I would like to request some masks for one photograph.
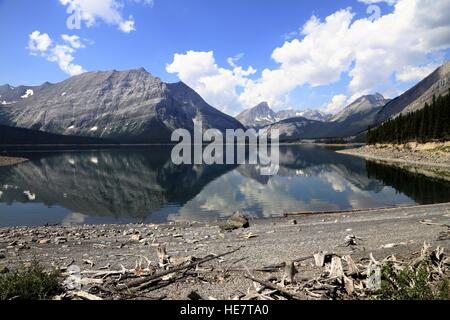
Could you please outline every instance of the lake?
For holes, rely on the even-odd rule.
[[[152,223],[159,223],[171,220],[214,220],[228,216],[237,210],[255,217],[272,217],[292,212],[327,211],[450,202],[450,183],[432,179],[394,168],[373,163],[351,156],[339,154],[328,148],[309,145],[280,146],[280,168],[276,176],[261,176],[259,166],[247,165],[238,166],[226,165],[174,165],[170,159],[171,148],[166,146],[100,150],[13,152],[7,155],[27,157],[30,161],[16,166],[0,168],[0,226],[33,226],[56,224]]]

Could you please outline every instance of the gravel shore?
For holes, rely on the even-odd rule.
[[[450,203],[426,206],[374,210],[363,212],[312,215],[305,215],[274,219],[251,220],[249,228],[226,232],[221,230],[220,223],[208,224],[195,222],[185,223],[171,223],[163,225],[98,225],[0,228],[0,268],[14,268],[36,259],[47,267],[57,267],[64,270],[71,265],[78,265],[86,278],[92,270],[120,270],[124,268],[135,268],[139,264],[148,262],[157,265],[157,247],[166,246],[168,256],[175,258],[194,257],[200,259],[211,254],[219,254],[241,247],[238,251],[222,258],[203,264],[194,277],[187,276],[167,286],[141,294],[138,298],[164,297],[168,299],[185,299],[192,290],[203,296],[229,300],[238,292],[245,293],[254,288],[251,280],[245,278],[247,268],[254,269],[282,262],[287,262],[322,251],[341,254],[350,254],[355,261],[368,258],[370,253],[380,260],[393,253],[400,257],[418,254],[424,242],[449,249],[450,237],[441,234],[447,230],[441,225],[450,223]],[[298,278],[312,278],[318,273],[310,260],[296,264],[299,271]],[[350,246],[345,244],[345,238],[353,234],[358,243]],[[255,271],[255,276],[262,278],[267,276]]]

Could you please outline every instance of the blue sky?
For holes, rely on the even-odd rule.
[[[447,12],[448,0],[437,0],[432,2],[436,12],[429,10],[429,16],[421,17],[420,5],[426,7],[428,0],[357,0],[350,1],[244,0],[94,0],[100,6],[86,5],[86,0],[0,0],[0,26],[2,47],[0,51],[0,83],[36,85],[46,81],[59,82],[82,71],[121,70],[142,67],[167,82],[182,80],[195,89],[212,105],[232,115],[264,99],[276,109],[291,108],[320,108],[335,112],[358,95],[377,91],[393,97],[417,82],[423,75],[448,59],[449,37],[444,34],[450,23],[439,18],[439,11]],[[69,5],[73,5],[82,16],[80,29],[69,29],[66,24]],[[410,36],[403,39],[405,30],[425,39],[426,45]],[[423,19],[422,34],[418,34],[412,22]],[[402,26],[391,32],[390,20],[404,22]],[[62,39],[62,35],[73,37],[75,46]],[[372,67],[367,63],[371,59],[385,63]],[[50,39],[51,44],[45,45],[43,34]],[[416,49],[400,48],[404,43]],[[371,15],[380,12],[380,16],[372,20]],[[414,9],[403,2],[414,2]],[[373,43],[364,43],[373,35]],[[376,2],[374,11],[366,12]],[[386,72],[380,74],[379,69],[385,68]],[[33,43],[30,36],[35,31]],[[437,20],[430,23],[430,16]]]

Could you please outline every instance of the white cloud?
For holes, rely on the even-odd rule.
[[[119,26],[120,30],[121,30],[126,33],[129,33],[136,30],[135,28],[135,24],[134,19],[132,15],[130,15],[128,20],[120,22]]]
[[[303,38],[285,42],[282,46],[274,50],[272,57],[281,66],[277,69],[264,71],[261,78],[246,89],[241,97],[246,101],[274,100],[282,103],[294,88],[304,85],[318,86],[332,84],[341,79],[342,74],[346,73],[350,76],[349,91],[354,96],[372,92],[380,84],[391,84],[391,76],[395,75],[399,81],[407,81],[425,74],[432,67],[417,69],[418,65],[434,66],[444,61],[430,61],[429,54],[450,47],[450,22],[445,13],[450,11],[450,2],[445,0],[398,0],[400,1],[387,1],[395,6],[393,12],[382,16],[377,20],[372,21],[368,18],[354,19],[355,15],[350,8],[338,11],[329,16],[322,22],[315,15],[302,27]]]
[[[272,52],[272,59],[279,64],[277,68],[263,70],[258,79],[254,80],[242,73],[239,77],[235,69],[237,60],[233,58],[227,59],[231,69],[218,68],[212,52],[182,55],[176,55],[173,63],[167,67],[169,72],[177,73],[181,79],[206,96],[213,105],[223,106],[232,103],[233,109],[251,107],[262,101],[266,101],[276,108],[289,106],[291,92],[299,87],[307,85],[313,87],[331,85],[341,80],[343,75],[348,75],[349,79],[347,95],[352,101],[362,95],[379,91],[384,92],[391,91],[402,82],[422,79],[435,67],[444,62],[440,51],[450,48],[450,21],[447,16],[450,11],[450,0],[384,0],[386,1],[363,0],[367,4],[382,2],[392,5],[392,12],[382,15],[375,20],[368,16],[357,18],[351,8],[339,10],[323,19],[313,15],[301,28],[297,39],[286,41]],[[340,102],[344,101],[343,95],[338,95],[325,107],[331,110],[340,109]],[[238,86],[243,88],[242,93],[236,94]]]
[[[72,63],[74,59],[73,55],[76,50],[66,45],[57,45],[53,48],[52,48],[47,58],[49,61],[57,63],[61,69],[61,70],[70,75],[73,76],[86,72],[82,66]]]
[[[242,53],[239,54],[233,57],[229,57],[227,60],[228,63],[231,67],[235,68],[237,67],[236,63],[244,57],[244,54]]]
[[[122,11],[125,5],[125,1],[115,0],[59,0],[61,4],[68,7],[67,12],[72,13],[76,10],[80,15],[82,20],[89,28],[96,24],[97,20],[101,20],[109,25],[116,25],[122,32],[129,33],[135,30],[135,22],[133,16],[130,15],[127,19],[123,17]],[[153,7],[155,1],[151,0],[130,0],[130,2],[139,3]]]
[[[82,43],[79,36],[75,35],[70,36],[66,34],[61,35],[61,37],[65,42],[69,43],[72,48],[77,49],[86,47],[82,44]]]
[[[59,44],[53,42],[48,34],[41,34],[39,31],[35,31],[29,35],[28,49],[32,55],[39,55],[46,58],[48,61],[57,63],[62,71],[72,76],[78,75],[87,71],[80,65],[73,63],[75,50],[85,47],[79,37],[75,35],[71,36],[65,34],[61,35],[62,40],[67,44]]]
[[[246,86],[249,81],[247,77],[257,72],[250,66],[246,70],[241,67],[236,65],[239,57],[235,57],[228,59],[228,63],[233,67],[229,69],[222,68],[217,65],[212,51],[204,52],[189,51],[184,54],[175,54],[172,62],[166,66],[167,72],[177,74],[179,79],[197,91],[208,103],[221,110],[228,113],[235,113],[241,109],[238,97],[237,88]]]
[[[323,112],[330,114],[335,114],[342,110],[347,104],[348,102],[347,96],[346,96],[342,94],[338,95],[335,95],[332,99],[330,103],[323,108]]]
[[[440,66],[432,63],[424,66],[407,66],[402,70],[397,73],[396,78],[400,81],[406,82],[411,81],[418,81],[425,78],[427,76],[431,73],[437,68]]]
[[[46,52],[51,45],[52,44],[52,40],[51,39],[47,33],[42,34],[38,31],[37,30],[33,32],[29,35],[29,37],[28,48],[33,55],[35,55],[41,53]]]

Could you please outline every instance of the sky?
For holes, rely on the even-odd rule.
[[[408,89],[450,58],[450,0],[263,0],[0,0],[0,84],[21,85],[39,85],[46,81],[55,83],[87,71],[110,70],[125,70],[143,67],[149,72],[167,82],[183,81],[199,93],[208,103],[222,111],[232,115],[266,100],[274,110],[291,109],[303,110],[309,108],[336,113],[361,95],[379,92],[392,99]]]

